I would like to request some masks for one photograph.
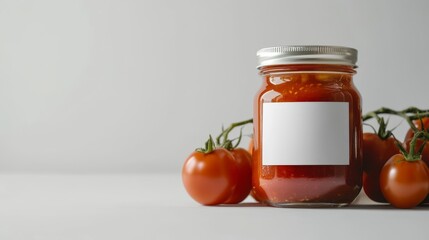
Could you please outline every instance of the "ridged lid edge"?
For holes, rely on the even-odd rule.
[[[348,65],[356,67],[357,57],[358,51],[354,48],[339,46],[313,45],[285,45],[287,46],[282,46],[263,48],[256,52],[259,62],[258,69],[264,66],[287,64],[337,64]]]

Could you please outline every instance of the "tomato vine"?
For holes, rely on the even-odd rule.
[[[387,130],[388,119],[387,121],[379,115],[392,115],[400,117],[406,120],[410,127],[414,132],[419,131],[419,130],[412,121],[416,120],[420,120],[425,117],[429,117],[429,109],[422,109],[415,107],[409,107],[403,110],[395,110],[390,108],[382,107],[376,110],[371,111],[361,117],[364,122],[370,119],[375,119],[379,124],[379,129],[377,132],[378,136],[382,139],[386,139],[393,135],[392,130]],[[429,132],[425,131],[421,134],[420,138],[424,138],[429,141]]]

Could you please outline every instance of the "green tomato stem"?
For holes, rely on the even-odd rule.
[[[242,132],[240,129],[240,134],[238,138],[236,139],[230,140],[229,141],[228,136],[231,131],[237,127],[243,126],[250,123],[253,123],[253,119],[249,119],[244,121],[233,123],[226,129],[225,130],[222,126],[222,132],[216,139],[216,143],[213,139],[211,135],[209,135],[209,139],[206,142],[204,147],[202,148],[197,148],[195,151],[207,154],[213,152],[216,148],[217,147],[221,147],[225,148],[229,150],[235,149],[239,144],[241,140],[242,136]],[[237,139],[237,142],[234,146],[231,142]],[[222,141],[221,143],[221,139],[222,137]]]
[[[426,138],[425,141],[416,154],[415,151],[415,147],[417,139],[423,137],[425,132],[421,131],[416,131],[410,143],[410,149],[408,154],[404,154],[404,151],[403,153],[407,161],[416,161],[421,160],[421,154],[426,143]]]
[[[243,126],[250,123],[253,123],[253,119],[249,119],[244,121],[233,123],[227,128],[216,138],[216,142],[219,146],[223,147],[227,147],[231,148],[230,140],[228,140],[229,133],[234,129],[237,127]],[[239,141],[240,143],[242,134],[241,133],[238,141]],[[237,147],[238,146],[233,146],[233,148]],[[222,138],[222,143],[221,141]]]
[[[204,148],[198,148],[194,151],[200,152],[206,154],[213,152],[215,149],[215,144],[211,135],[209,135],[209,139],[206,141],[205,146]]]

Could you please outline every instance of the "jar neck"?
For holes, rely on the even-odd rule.
[[[353,66],[341,65],[319,64],[289,64],[287,65],[281,65],[265,66],[261,68],[260,69],[260,74],[263,75],[274,73],[278,73],[285,72],[283,73],[296,72],[339,72],[344,73],[355,74],[356,72]]]

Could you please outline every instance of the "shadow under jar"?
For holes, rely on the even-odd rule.
[[[361,99],[359,93],[353,84],[357,58],[357,50],[351,48],[328,46],[282,46],[262,49],[257,54],[259,61],[259,70],[263,80],[261,87],[255,98],[254,109],[253,188],[253,193],[261,202],[278,207],[334,207],[345,206],[351,203],[359,193],[362,185],[362,138]]]

